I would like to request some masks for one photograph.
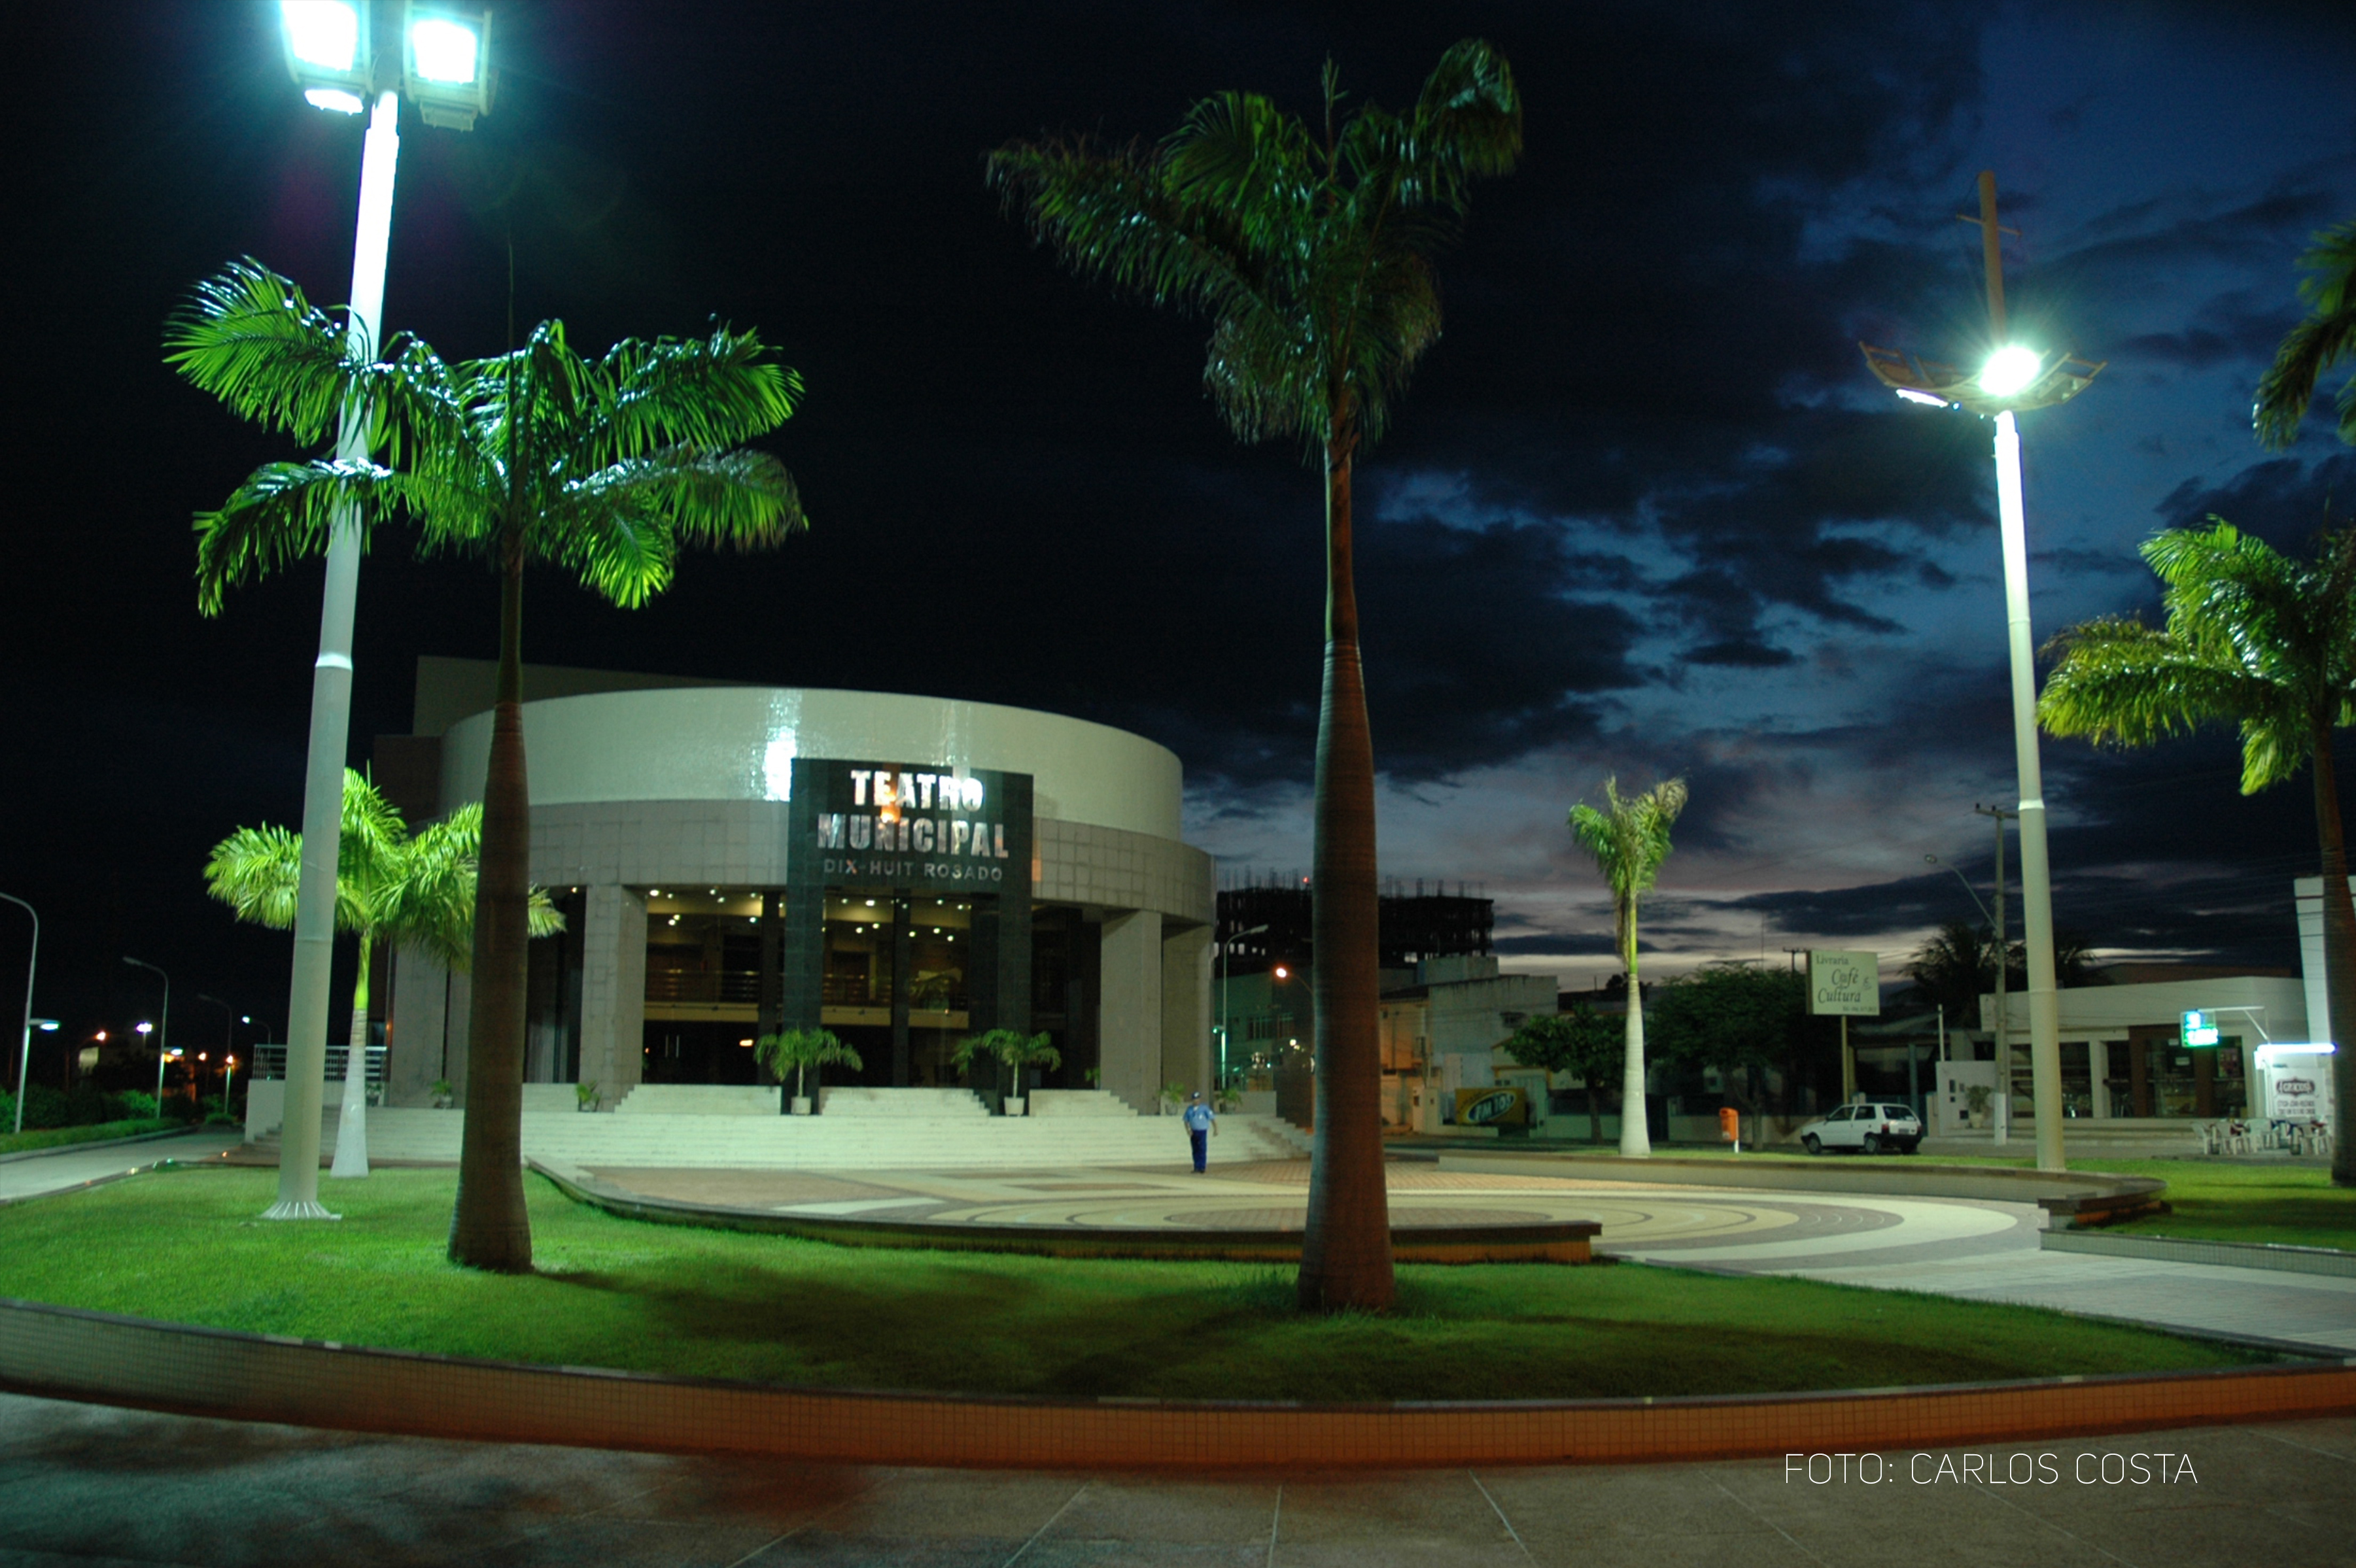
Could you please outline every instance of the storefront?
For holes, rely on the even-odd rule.
[[[526,1075],[532,1082],[594,1082],[609,1105],[639,1083],[756,1083],[752,1040],[776,1029],[825,1026],[860,1053],[860,1069],[829,1069],[829,1082],[943,1088],[968,1082],[949,1060],[960,1039],[992,1027],[1049,1032],[1064,1059],[1045,1085],[1106,1088],[1143,1111],[1167,1081],[1208,1085],[1212,862],[1180,838],[1182,771],[1174,754],[1132,733],[1036,711],[886,693],[674,684],[605,671],[528,670],[525,728],[533,808],[532,875],[569,916],[566,933],[534,944]],[[415,818],[430,777],[434,812],[478,797],[488,741],[487,664],[421,660],[416,735],[379,741],[379,775],[405,782],[396,797]],[[397,965],[388,1072],[391,1103],[423,1104],[438,1078],[463,1086],[467,979],[406,953]]]

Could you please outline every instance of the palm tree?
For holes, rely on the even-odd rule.
[[[1373,758],[1365,711],[1354,572],[1352,486],[1355,460],[1382,434],[1411,369],[1440,335],[1440,309],[1432,259],[1465,212],[1472,180],[1510,172],[1521,148],[1520,104],[1506,60],[1485,42],[1467,39],[1449,48],[1404,116],[1365,103],[1343,118],[1335,69],[1324,70],[1323,130],[1305,125],[1260,95],[1231,91],[1203,98],[1171,135],[1153,147],[1055,139],[1012,143],[991,155],[989,176],[1068,266],[1152,301],[1199,310],[1212,319],[1204,382],[1238,439],[1298,438],[1325,475],[1326,644],[1315,772],[1312,935],[1315,947],[1316,1133],[1298,1297],[1304,1310],[1383,1309],[1394,1295],[1379,1122],[1378,933]]]
[[[1671,850],[1670,829],[1687,801],[1688,792],[1682,779],[1667,780],[1646,793],[1623,800],[1616,791],[1616,777],[1605,780],[1606,810],[1578,804],[1571,808],[1568,819],[1576,840],[1595,859],[1614,897],[1616,940],[1627,984],[1620,1152],[1630,1158],[1649,1157],[1643,1010],[1638,972],[1638,909],[1641,897],[1654,888],[1660,866]]]
[[[380,364],[352,360],[343,329],[284,279],[249,261],[201,287],[169,335],[170,362],[238,412],[313,442],[352,400],[367,405],[370,451],[386,461],[273,463],[255,471],[219,510],[198,516],[199,607],[216,613],[226,589],[324,549],[338,507],[356,507],[364,530],[402,515],[418,524],[420,552],[465,554],[488,563],[500,577],[499,667],[487,780],[473,950],[466,1126],[448,1254],[460,1264],[503,1271],[528,1271],[531,1257],[519,1152],[529,886],[529,799],[520,709],[522,579],[528,562],[555,564],[614,603],[634,609],[669,584],[681,543],[770,547],[804,520],[790,477],[775,457],[733,445],[770,431],[792,413],[801,383],[771,358],[756,335],[718,327],[705,339],[624,340],[593,361],[572,349],[561,322],[542,322],[521,347],[491,358],[448,363],[417,339],[396,339]]]
[[[793,1100],[805,1103],[808,1071],[831,1063],[843,1063],[855,1071],[863,1070],[863,1061],[858,1051],[840,1040],[832,1031],[821,1028],[793,1029],[760,1036],[755,1044],[756,1060],[781,1081],[787,1067],[797,1073]]]
[[[1918,948],[1906,967],[1917,1000],[1941,1008],[1956,1027],[1975,1027],[1980,997],[1994,989],[1997,956],[1992,927],[1963,921],[1949,921]]]
[[[2315,247],[2300,258],[2300,265],[2311,274],[2300,284],[2300,293],[2311,305],[2310,315],[2286,336],[2261,383],[2253,416],[2262,443],[2277,451],[2290,446],[2313,399],[2319,379],[2342,358],[2356,355],[2356,218],[2315,236]],[[2336,396],[2340,440],[2356,445],[2356,377],[2351,377]]]
[[[2066,629],[2045,650],[2058,659],[2039,702],[2039,718],[2048,731],[2133,746],[2146,745],[2216,720],[2239,723],[2243,741],[2243,794],[2254,794],[2310,765],[2322,876],[2325,973],[2337,1098],[2343,1110],[2356,1104],[2356,904],[2351,899],[2330,731],[2356,720],[2356,528],[2323,533],[2313,561],[2293,560],[2212,516],[2211,529],[2166,530],[2145,542],[2140,552],[2164,584],[2165,628],[2154,630],[2131,618],[2105,617]],[[2356,1144],[2341,1131],[2331,1173],[2335,1185],[2356,1186]]]
[[[470,805],[412,835],[396,810],[360,772],[345,770],[336,892],[336,925],[358,936],[359,958],[350,1014],[350,1046],[333,1176],[368,1176],[365,1072],[371,959],[379,941],[391,941],[423,951],[447,965],[463,971],[469,958],[480,833],[481,808]],[[284,931],[294,926],[301,865],[301,834],[282,827],[241,827],[215,847],[205,869],[209,894],[231,907],[238,919]],[[562,932],[563,921],[541,889],[534,888],[529,914],[532,936]]]

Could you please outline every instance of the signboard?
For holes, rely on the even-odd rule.
[[[797,758],[793,764],[792,796],[800,852],[816,854],[813,880],[830,886],[884,887],[929,891],[1029,893],[1032,851],[1031,776],[985,770],[864,761]]]
[[[2286,1122],[2335,1124],[2330,1055],[2321,1052],[2265,1052],[2259,1058],[2260,1102],[2256,1114],[2266,1118]]]
[[[1831,950],[1809,950],[1808,975],[1811,1014],[1824,1016],[1878,1016],[1881,1012],[1877,953]]]
[[[1455,1124],[1459,1125],[1504,1125],[1525,1126],[1529,1123],[1529,1102],[1522,1089],[1506,1085],[1455,1090]]]
[[[2186,1047],[2214,1047],[2220,1044],[2220,1031],[2214,1015],[2200,1010],[2185,1010],[2181,1016],[2180,1043]]]

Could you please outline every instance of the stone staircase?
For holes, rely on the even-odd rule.
[[[1183,1166],[1188,1144],[1178,1118],[1098,1115],[1001,1117],[981,1114],[977,1101],[975,1113],[943,1116],[844,1115],[839,1110],[810,1117],[634,1112],[628,1115],[526,1110],[521,1117],[524,1155],[592,1168],[648,1167],[818,1170],[890,1169],[1032,1169],[1118,1166]],[[379,1107],[368,1118],[370,1158],[388,1163],[455,1164],[458,1158],[464,1112]],[[1269,1116],[1222,1116],[1215,1151],[1217,1163],[1300,1158],[1304,1151],[1299,1131]],[[323,1115],[323,1151],[333,1153],[337,1118]],[[275,1152],[274,1135],[248,1146],[262,1153]]]
[[[641,1084],[634,1087],[612,1108],[615,1115],[752,1115],[777,1116],[780,1112],[780,1091],[777,1085],[678,1084]]]

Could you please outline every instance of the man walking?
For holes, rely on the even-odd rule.
[[[1206,1171],[1207,1138],[1215,1132],[1215,1114],[1205,1101],[1201,1091],[1191,1093],[1182,1117],[1190,1137],[1194,1172],[1201,1175]]]

